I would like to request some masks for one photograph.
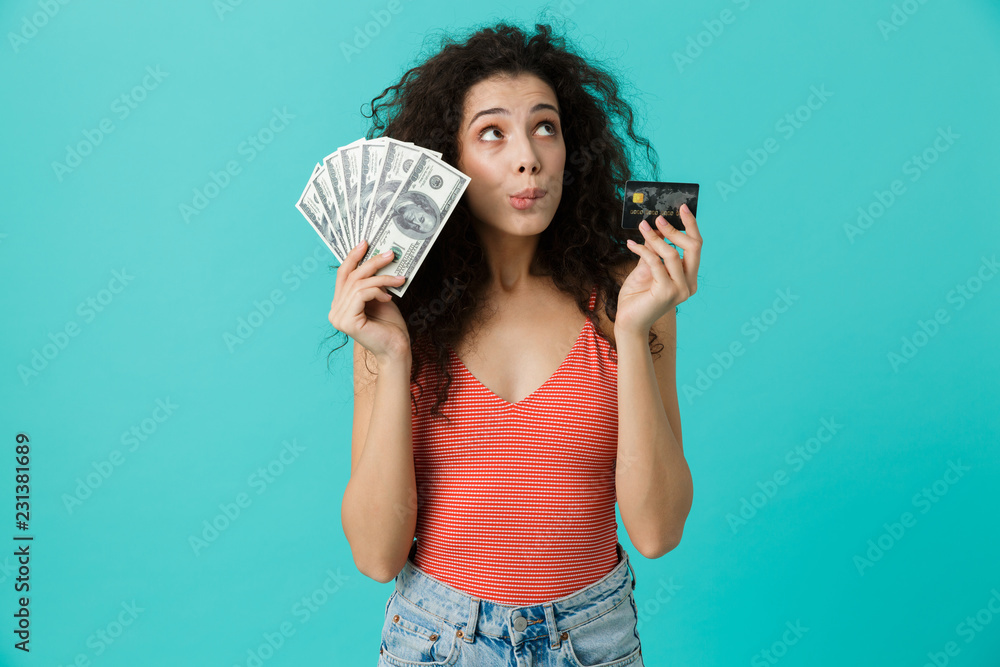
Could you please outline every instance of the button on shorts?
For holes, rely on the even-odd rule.
[[[635,586],[635,578],[624,549],[618,543],[619,563],[606,576],[589,586],[562,598],[526,606],[510,606],[476,598],[435,579],[408,560],[395,580],[395,590],[386,602],[378,667],[415,667],[421,665],[472,667],[534,667],[643,667],[640,642],[637,630],[637,610],[632,592]]]

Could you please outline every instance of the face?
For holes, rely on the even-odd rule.
[[[464,102],[462,123],[459,132],[459,151],[458,168],[472,178],[464,194],[477,224],[513,235],[528,236],[539,234],[550,224],[561,198],[563,173],[566,153],[557,99],[551,87],[534,75],[522,75],[515,78],[497,76],[479,82],[469,89]],[[537,188],[545,191],[541,197],[524,199],[511,198],[527,188]]]
[[[409,206],[403,210],[403,216],[407,224],[415,231],[421,234],[426,235],[433,231],[436,221],[418,206]]]

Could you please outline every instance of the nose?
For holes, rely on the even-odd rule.
[[[540,170],[541,166],[533,144],[531,140],[527,138],[522,138],[518,143],[517,161],[519,172],[523,173],[527,171],[532,174],[536,173]]]

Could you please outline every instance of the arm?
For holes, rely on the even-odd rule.
[[[646,336],[617,331],[619,424],[616,475],[617,497],[623,523],[634,545],[646,558],[658,558],[677,546],[682,535],[684,523],[692,505],[693,493],[691,474],[683,453],[679,410],[675,376],[676,310],[672,308],[652,326],[665,348],[654,362]]]
[[[417,497],[412,442],[410,387],[411,357],[378,359],[377,378],[367,371],[364,358],[368,352],[355,342],[354,347],[355,406],[353,427],[351,476],[343,497],[341,515],[343,529],[359,571],[382,584],[391,581],[403,567],[413,542],[417,512]]]

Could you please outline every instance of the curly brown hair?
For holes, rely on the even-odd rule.
[[[620,84],[610,72],[578,55],[548,24],[536,24],[533,36],[508,23],[497,23],[461,40],[445,36],[437,53],[411,69],[370,103],[372,124],[365,138],[385,136],[441,152],[443,161],[454,166],[458,161],[460,123],[467,91],[477,82],[495,76],[536,75],[554,90],[560,108],[567,111],[562,121],[566,155],[562,197],[551,224],[541,233],[531,274],[551,277],[558,289],[576,297],[580,309],[595,325],[595,329],[614,349],[614,343],[601,332],[594,312],[587,309],[591,286],[606,295],[605,312],[610,322],[615,320],[620,283],[615,268],[638,259],[626,246],[627,232],[619,224],[625,181],[633,178],[631,154],[611,119],[622,126],[633,144],[645,146],[652,168],[652,180],[657,180],[656,153],[647,140],[635,134],[633,110],[620,93]],[[436,400],[430,415],[440,414],[453,378],[448,369],[449,347],[456,344],[465,324],[482,319],[472,314],[480,311],[489,269],[464,195],[421,265],[418,276],[397,303],[407,325],[412,351],[411,381],[423,392],[418,376],[425,362],[437,366]],[[664,347],[652,348],[658,337],[650,330],[651,353],[658,355]],[[411,399],[416,410],[416,398],[411,390]]]

